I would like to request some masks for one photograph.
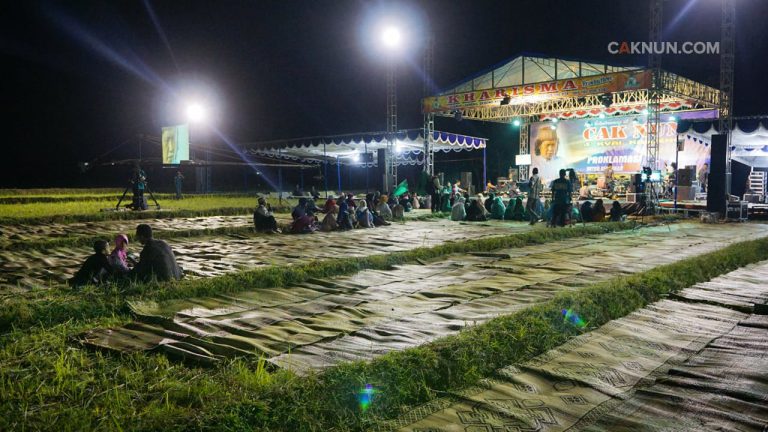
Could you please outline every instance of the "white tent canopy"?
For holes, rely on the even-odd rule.
[[[761,124],[754,130],[750,132],[746,132],[740,128],[737,123],[732,131],[731,140],[731,159],[755,168],[768,168],[768,130]],[[708,131],[702,132],[698,132],[692,127],[685,131],[678,132],[685,135],[688,138],[702,142],[706,145],[711,145],[711,136],[718,133],[713,124]]]
[[[377,150],[388,148],[387,133],[383,132],[316,137],[276,142],[245,144],[246,151],[255,156],[269,157],[314,163],[329,161],[336,163],[375,166],[377,162]],[[398,165],[422,165],[424,161],[424,133],[420,130],[403,130],[396,134],[395,147]],[[486,148],[487,139],[446,132],[437,131],[433,132],[433,152],[467,151]],[[366,164],[361,162],[363,153],[371,153],[374,161]]]

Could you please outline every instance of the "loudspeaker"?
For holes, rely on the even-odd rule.
[[[629,190],[630,193],[644,193],[644,185],[642,179],[642,174],[632,174],[631,178],[631,182]]]
[[[685,186],[690,187],[694,176],[693,171],[687,168],[683,168],[678,170],[678,175],[677,182],[678,186]]]
[[[472,173],[470,172],[461,172],[461,188],[467,190],[470,195],[474,195],[474,186],[472,182]]]
[[[707,193],[707,211],[712,212],[718,212],[721,216],[725,216],[726,204],[726,164],[727,142],[727,135],[723,134],[714,134],[711,138],[711,152],[710,173],[708,178]]]
[[[677,200],[685,201],[689,201],[694,200],[695,196],[695,189],[690,186],[678,186],[677,195]]]

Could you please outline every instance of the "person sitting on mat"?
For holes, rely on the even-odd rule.
[[[353,224],[349,214],[350,212],[348,204],[346,200],[341,196],[338,201],[338,208],[337,225],[340,230],[348,230],[353,228]]]
[[[593,215],[592,220],[595,222],[604,222],[606,215],[606,210],[603,203],[602,199],[598,199],[595,203],[593,209]]]
[[[502,198],[500,196],[496,196],[493,200],[491,205],[490,218],[493,219],[503,220],[506,209],[506,207],[503,202]]]
[[[128,263],[127,248],[129,241],[127,235],[123,234],[118,234],[115,239],[115,246],[108,258],[111,268],[115,274],[127,274],[130,270]]]
[[[518,196],[512,200],[510,200],[509,204],[505,212],[504,219],[507,220],[514,220],[521,221],[525,220],[525,209],[522,202],[522,198]]]
[[[74,276],[67,281],[69,285],[76,288],[89,284],[99,284],[106,281],[113,271],[108,259],[108,249],[109,243],[105,240],[97,240],[93,245],[94,254],[88,257]]]
[[[475,200],[472,201],[467,212],[467,221],[487,221],[486,211],[482,203],[481,195],[478,195]]]
[[[312,211],[306,211],[304,215],[294,221],[291,226],[291,233],[296,234],[308,234],[313,232],[317,229],[316,224],[316,220]]]
[[[328,232],[337,230],[339,226],[337,220],[339,210],[338,206],[334,204],[333,208],[326,212],[321,224],[320,230],[324,232]]]
[[[614,222],[618,222],[622,221],[623,217],[623,210],[620,203],[618,201],[614,201],[611,208],[610,213],[610,221]]]
[[[585,201],[581,206],[580,211],[583,223],[584,222],[592,222],[594,216],[593,213],[593,207],[591,202],[589,201]]]
[[[451,221],[465,221],[466,217],[465,198],[461,195],[455,202],[452,208],[451,215]]]
[[[359,227],[364,228],[374,228],[373,217],[367,206],[366,200],[359,200],[358,206],[356,210],[356,216],[358,223]]]
[[[136,239],[144,246],[140,254],[140,258],[138,263],[129,274],[130,278],[145,282],[154,279],[160,281],[179,280],[182,276],[182,272],[176,261],[173,251],[169,245],[163,240],[154,239],[151,226],[147,224],[139,224],[136,230]]]
[[[258,232],[271,232],[275,233],[279,232],[276,220],[271,210],[271,207],[267,204],[265,199],[262,197],[258,199],[258,206],[253,215],[253,219],[255,230]]]
[[[393,221],[393,216],[392,211],[388,204],[388,195],[384,194],[379,197],[379,202],[376,208],[378,215],[385,221]]]
[[[291,213],[291,218],[295,221],[300,218],[306,213],[307,199],[305,198],[299,198],[298,203],[293,209]]]

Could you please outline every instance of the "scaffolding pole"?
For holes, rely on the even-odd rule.
[[[434,117],[434,113],[424,113],[424,124],[423,128],[424,146],[424,171],[431,176],[434,175],[434,153],[433,149]],[[427,41],[424,58],[424,73],[423,98],[427,98],[432,92],[432,80],[434,61],[434,36],[430,35]]]
[[[720,56],[720,100],[718,112],[719,118],[719,133],[726,134],[726,192],[729,196],[731,192],[732,169],[731,164],[731,133],[733,125],[733,109],[732,104],[734,77],[735,47],[735,6],[733,0],[722,0]]]
[[[394,57],[388,58],[386,86],[387,88],[387,152],[388,160],[386,166],[386,181],[384,187],[385,190],[390,193],[394,191],[394,187],[397,183],[396,179],[397,175],[396,166],[397,114],[397,106],[396,83],[395,64]]]

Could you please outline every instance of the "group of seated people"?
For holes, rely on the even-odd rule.
[[[88,257],[77,272],[68,282],[72,287],[78,287],[90,284],[100,284],[112,281],[129,280],[138,282],[180,280],[183,274],[182,270],[178,265],[171,247],[164,240],[154,239],[151,226],[146,224],[139,224],[136,230],[136,238],[143,247],[138,261],[130,257],[128,253],[129,238],[124,234],[117,235],[115,239],[115,245],[110,253],[109,248],[109,242],[105,240],[98,240],[93,244],[94,254]]]
[[[421,208],[422,202],[418,195],[407,192],[401,195],[397,199],[390,201],[389,195],[377,193],[368,193],[364,199],[355,199],[353,194],[340,194],[337,198],[329,197],[322,207],[318,207],[313,197],[300,197],[297,205],[292,209],[291,216],[292,221],[287,232],[295,234],[302,234],[311,233],[319,230],[325,232],[358,228],[374,228],[379,226],[388,225],[394,220],[403,220],[405,212],[409,212],[416,208]],[[259,198],[258,205],[253,217],[254,226],[257,232],[277,233],[281,232],[271,208],[264,198]]]
[[[516,197],[505,204],[502,198],[491,191],[486,198],[481,193],[474,199],[470,199],[468,194],[461,195],[454,199],[451,209],[451,221],[485,221],[494,219],[499,220],[525,221],[531,218],[521,196]],[[618,201],[614,201],[610,210],[607,212],[602,199],[597,199],[593,205],[590,201],[583,201],[582,206],[572,204],[566,216],[568,223],[585,222],[600,222],[605,221],[607,216],[609,221],[621,221],[624,216],[622,207]],[[538,214],[542,214],[548,223],[553,226],[552,220],[553,216],[552,207],[548,201],[540,206]]]

